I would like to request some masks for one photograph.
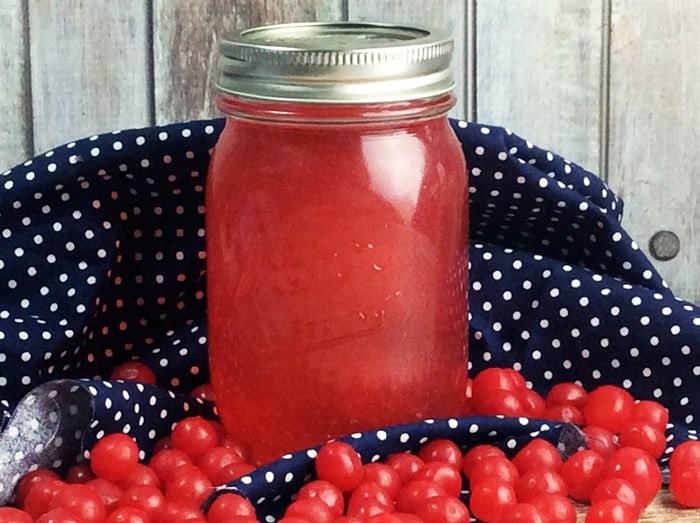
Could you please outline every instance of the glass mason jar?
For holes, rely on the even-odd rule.
[[[333,437],[382,426],[461,414],[465,400],[467,340],[467,196],[464,155],[445,114],[454,104],[450,38],[442,32],[426,28],[364,23],[305,23],[253,28],[220,43],[217,103],[228,119],[213,153],[206,190],[208,308],[211,375],[218,410],[226,429],[250,446],[256,462],[265,463],[291,451],[321,443]]]

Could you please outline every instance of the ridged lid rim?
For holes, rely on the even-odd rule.
[[[449,34],[442,30],[429,27],[370,22],[311,22],[309,23],[279,24],[248,29],[233,37],[222,39],[219,44],[218,72],[216,86],[220,92],[254,98],[273,100],[317,102],[378,102],[408,100],[436,96],[451,91],[454,86],[450,64],[454,44]]]

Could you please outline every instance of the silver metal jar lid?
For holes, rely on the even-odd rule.
[[[222,40],[219,45],[218,73],[216,86],[220,92],[254,99],[325,103],[369,103],[413,100],[441,95],[451,91],[454,85],[450,64],[453,47],[452,37],[444,31],[425,27],[359,22],[317,22],[273,25],[248,29],[232,38]]]

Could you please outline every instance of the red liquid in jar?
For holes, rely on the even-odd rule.
[[[467,202],[464,156],[443,112],[453,103],[449,94],[437,100],[384,105],[323,106],[235,101],[232,97],[221,97],[220,107],[264,119],[229,116],[213,156],[207,187],[208,302],[211,376],[222,421],[235,437],[249,443],[256,461],[267,462],[287,452],[322,443],[329,438],[391,424],[461,414],[466,385]],[[335,113],[351,123],[333,123]],[[413,118],[397,118],[414,112]]]

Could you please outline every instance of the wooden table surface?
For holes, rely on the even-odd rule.
[[[669,491],[664,488],[657,496],[653,502],[644,512],[638,523],[700,523],[700,509],[683,509],[674,501]],[[578,523],[584,523],[586,507],[580,506],[578,513]]]

